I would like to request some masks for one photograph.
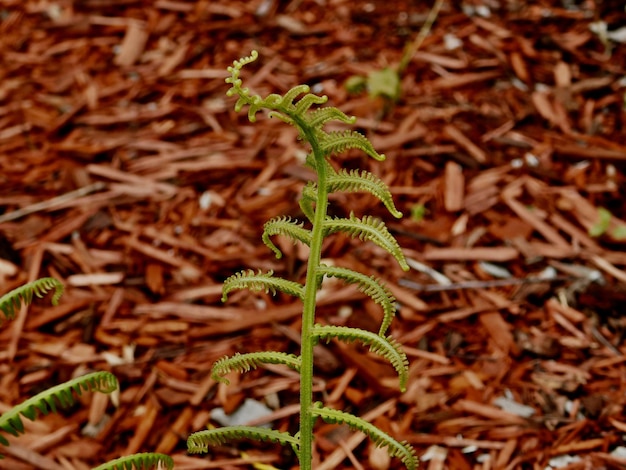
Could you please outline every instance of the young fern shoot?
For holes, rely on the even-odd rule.
[[[240,70],[258,58],[255,50],[250,56],[236,61],[228,69],[231,75],[225,81],[232,86],[226,94],[239,97],[234,107],[237,112],[247,105],[249,121],[254,122],[258,111],[263,109],[298,130],[300,138],[311,147],[306,163],[317,175],[317,182],[309,182],[303,190],[300,205],[308,223],[281,216],[271,219],[264,226],[263,241],[280,259],[282,252],[272,241],[273,235],[283,235],[308,246],[310,251],[304,285],[277,277],[271,272],[265,273],[246,270],[233,275],[223,283],[223,301],[232,290],[245,288],[275,293],[279,291],[298,298],[303,302],[300,356],[274,351],[239,354],[221,359],[215,364],[212,374],[216,380],[228,383],[224,376],[233,371],[244,372],[264,364],[282,364],[300,372],[300,428],[295,435],[269,429],[244,426],[232,426],[193,433],[188,440],[189,452],[206,452],[208,445],[219,445],[230,439],[248,438],[290,445],[297,455],[302,470],[312,470],[313,426],[318,417],[327,423],[341,423],[367,434],[375,444],[385,447],[391,456],[400,458],[409,470],[417,469],[417,459],[409,443],[400,442],[360,417],[313,402],[313,347],[321,341],[360,342],[391,363],[399,375],[400,388],[404,391],[408,373],[408,361],[400,346],[386,334],[395,312],[395,300],[390,291],[377,279],[346,268],[321,264],[322,246],[325,237],[338,232],[376,244],[392,255],[404,270],[409,269],[400,247],[383,222],[370,216],[330,217],[327,213],[329,194],[338,191],[365,191],[378,198],[394,217],[403,215],[395,208],[389,189],[381,179],[366,171],[335,170],[328,159],[348,149],[358,149],[380,162],[385,156],[378,153],[367,138],[352,130],[325,132],[322,127],[331,120],[351,124],[356,120],[334,107],[320,107],[311,111],[312,106],[325,104],[327,97],[310,94],[308,85],[299,85],[286,92],[284,96],[272,94],[263,99],[242,86]],[[326,277],[334,277],[355,285],[374,300],[383,310],[384,318],[378,332],[332,325],[323,325],[316,322],[316,294]]]

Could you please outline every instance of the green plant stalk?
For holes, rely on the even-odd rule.
[[[301,120],[294,119],[305,134],[310,145],[317,165],[318,181],[318,190],[312,232],[312,239],[308,262],[303,308],[303,317],[301,331],[301,356],[300,423],[300,458],[301,470],[312,470],[312,462],[313,430],[314,422],[311,412],[313,404],[313,386],[314,338],[312,331],[315,322],[316,306],[316,297],[323,238],[323,224],[327,214],[328,201],[327,182],[327,172],[324,163],[324,157],[319,147],[319,142],[313,131]]]

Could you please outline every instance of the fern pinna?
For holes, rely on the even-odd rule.
[[[45,277],[26,284],[12,290],[0,298],[0,309],[7,320],[11,320],[15,318],[16,311],[24,304],[26,305],[31,304],[34,296],[41,298],[50,291],[55,290],[51,301],[53,305],[57,305],[59,300],[63,293],[64,287],[62,283],[55,278]],[[2,322],[2,318],[0,318],[0,325]]]
[[[98,371],[86,374],[47,389],[15,406],[0,416],[0,445],[8,447],[10,443],[5,434],[16,437],[25,432],[23,417],[33,421],[41,415],[58,412],[59,408],[66,408],[75,403],[83,392],[93,392],[110,393],[119,392],[119,386],[117,378],[112,373],[105,371]],[[0,296],[0,308],[6,319],[11,320],[15,318],[15,313],[21,306],[30,304],[35,296],[40,297],[53,290],[52,304],[56,306],[64,290],[63,284],[55,278],[45,277],[28,283]],[[93,470],[125,470],[157,468],[172,470],[174,465],[172,458],[163,454],[147,452],[131,455],[114,460],[99,466]],[[0,459],[5,458],[0,447]]]
[[[334,107],[309,108],[326,103],[327,98],[309,93],[309,86],[299,85],[286,92],[284,96],[272,94],[263,99],[242,86],[240,70],[258,58],[255,50],[250,56],[236,61],[228,69],[231,75],[226,81],[231,85],[227,95],[239,97],[234,107],[237,112],[248,105],[248,117],[252,123],[261,109],[269,110],[269,115],[297,128],[300,137],[312,148],[305,163],[317,174],[316,182],[309,182],[303,189],[300,205],[308,223],[281,216],[270,220],[264,225],[263,241],[280,259],[282,252],[272,241],[273,235],[283,235],[310,248],[305,285],[274,276],[272,272],[265,273],[246,270],[233,275],[223,283],[223,301],[232,290],[245,288],[275,293],[279,291],[300,298],[303,303],[300,356],[275,351],[240,354],[223,358],[214,365],[213,379],[228,383],[224,376],[232,371],[244,372],[264,364],[282,364],[300,372],[300,430],[294,435],[269,429],[244,426],[234,426],[203,431],[192,434],[188,440],[189,452],[205,452],[208,445],[218,445],[230,439],[248,438],[290,445],[297,454],[302,470],[312,470],[313,425],[317,417],[328,423],[341,423],[367,434],[375,444],[386,447],[390,455],[400,458],[409,469],[417,468],[417,459],[412,448],[405,442],[399,442],[367,421],[345,412],[325,407],[313,401],[313,347],[320,341],[338,340],[348,342],[361,342],[393,365],[400,377],[400,389],[405,390],[408,366],[407,357],[398,344],[385,334],[395,313],[395,300],[389,290],[377,279],[346,268],[328,266],[321,263],[322,245],[325,236],[339,232],[374,243],[394,256],[404,270],[409,269],[400,247],[383,222],[370,216],[330,217],[327,212],[329,194],[338,191],[365,191],[378,198],[393,216],[401,217],[401,213],[395,208],[390,191],[381,179],[366,171],[335,169],[329,162],[331,156],[349,149],[358,149],[379,162],[386,157],[378,153],[367,138],[352,130],[325,132],[322,127],[331,120],[352,124],[356,120]],[[316,323],[316,295],[325,277],[334,277],[356,285],[382,307],[384,318],[378,333],[346,327]]]

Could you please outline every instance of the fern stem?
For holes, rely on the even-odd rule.
[[[313,364],[314,360],[313,351],[315,340],[313,333],[316,309],[316,297],[321,259],[322,243],[324,239],[324,222],[327,216],[328,197],[327,170],[324,159],[325,157],[314,129],[310,127],[298,116],[291,116],[304,135],[307,142],[311,145],[317,168],[318,186],[317,195],[308,263],[304,296],[301,335],[301,349],[300,430],[300,470],[312,470],[313,425],[315,420],[312,413],[313,401]]]

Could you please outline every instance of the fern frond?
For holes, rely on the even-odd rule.
[[[99,371],[81,376],[46,390],[26,400],[0,416],[0,429],[14,436],[24,432],[22,416],[34,421],[37,417],[38,412],[46,416],[51,411],[56,413],[58,404],[64,409],[73,404],[76,400],[74,393],[79,396],[85,391],[94,392],[110,393],[118,389],[118,381],[112,373],[104,371]],[[6,439],[0,434],[0,443],[8,445]]]
[[[311,112],[307,118],[308,124],[311,128],[321,129],[328,121],[334,120],[349,124],[354,124],[357,118],[348,116],[337,108],[335,107],[323,107]]]
[[[170,456],[158,453],[139,453],[113,460],[92,469],[93,470],[147,470],[153,468],[165,468],[168,470],[172,470],[174,467],[174,461]]]
[[[265,108],[273,109],[276,108],[280,108],[281,103],[283,99],[284,98],[280,95],[275,93],[272,93],[261,100],[262,106]]]
[[[299,202],[300,207],[302,211],[309,221],[313,222],[314,216],[314,208],[313,206],[317,199],[317,194],[316,185],[312,182],[308,182],[303,188],[301,198]]]
[[[279,290],[298,296],[303,302],[301,337],[301,356],[275,352],[264,352],[240,354],[220,359],[214,366],[212,377],[218,381],[227,382],[224,376],[232,371],[244,372],[264,364],[281,364],[289,366],[300,373],[300,428],[295,435],[256,427],[234,426],[195,433],[188,438],[189,452],[204,452],[209,444],[220,444],[230,439],[247,438],[291,444],[303,469],[311,470],[313,458],[313,421],[319,417],[327,421],[344,423],[369,435],[377,445],[388,446],[390,455],[400,457],[410,470],[415,470],[418,462],[409,444],[399,442],[364,420],[346,413],[314,405],[312,401],[314,345],[320,341],[340,340],[348,342],[359,341],[375,353],[389,361],[399,375],[400,388],[405,391],[408,374],[408,361],[406,355],[395,341],[385,335],[395,313],[395,297],[378,279],[347,269],[321,265],[325,237],[338,231],[374,243],[394,256],[404,270],[410,269],[401,248],[382,221],[369,216],[360,218],[351,213],[348,218],[333,218],[328,216],[328,194],[337,191],[365,191],[378,198],[394,217],[402,216],[394,204],[390,190],[381,179],[366,171],[335,170],[330,157],[349,149],[358,149],[379,162],[385,159],[365,136],[353,130],[326,131],[322,128],[332,120],[351,125],[356,120],[334,107],[320,108],[329,98],[312,94],[306,85],[295,86],[283,95],[272,94],[264,98],[253,96],[242,85],[239,74],[242,67],[258,57],[255,51],[249,57],[233,62],[227,82],[231,84],[228,96],[239,95],[235,108],[238,112],[245,105],[249,105],[248,116],[252,122],[259,110],[266,109],[271,117],[275,117],[296,128],[301,139],[310,145],[305,164],[317,174],[317,181],[305,184],[299,204],[304,215],[308,220],[306,229],[304,223],[287,217],[274,218],[265,224],[262,237],[264,243],[280,259],[283,254],[271,239],[276,235],[288,236],[294,242],[301,242],[310,247],[305,285],[271,277],[273,272],[266,274],[244,271],[227,279],[224,284],[223,295],[225,299],[231,290],[244,287],[274,293]],[[382,307],[384,315],[378,334],[364,330],[315,324],[316,312],[315,292],[321,287],[324,276],[337,277],[354,284]]]
[[[60,281],[51,277],[45,277],[23,285],[7,293],[0,298],[0,309],[4,314],[5,318],[8,320],[15,318],[15,314],[22,304],[31,304],[34,296],[41,298],[47,293],[54,289],[54,293],[51,301],[53,305],[57,305],[59,300],[63,293],[64,287]]]
[[[361,150],[369,156],[378,161],[382,161],[386,158],[384,154],[379,154],[374,148],[371,142],[364,136],[358,132],[353,130],[346,130],[344,131],[336,131],[328,133],[321,131],[319,133],[320,146],[323,153],[326,156],[343,152],[347,149],[352,148]]]
[[[214,364],[211,374],[213,380],[227,384],[231,383],[224,376],[233,370],[242,373],[254,369],[263,364],[280,364],[285,365],[299,372],[301,363],[300,357],[295,355],[281,352],[271,351],[261,351],[263,352],[243,353],[236,353],[232,356],[223,357]]]
[[[399,458],[409,470],[416,470],[418,465],[418,460],[411,445],[406,442],[399,442],[388,434],[382,431],[372,424],[360,418],[345,412],[325,407],[319,405],[312,408],[312,414],[330,424],[347,424],[351,429],[360,431],[367,435],[378,447],[387,446],[390,456]]]
[[[188,453],[207,453],[209,445],[215,446],[220,445],[232,440],[243,439],[250,439],[265,442],[269,442],[278,443],[282,445],[290,445],[298,455],[299,453],[299,440],[295,437],[286,432],[258,427],[241,425],[239,426],[233,426],[196,432],[190,435],[187,440]]]
[[[285,93],[281,98],[278,109],[285,111],[295,111],[295,107],[294,100],[300,95],[309,93],[310,89],[309,85],[296,85]]]
[[[392,196],[386,184],[378,177],[367,171],[349,170],[342,169],[328,176],[328,192],[340,191],[351,192],[363,191],[368,192],[380,200],[394,217],[398,218],[402,218],[402,213],[396,209]]]
[[[350,342],[359,341],[369,347],[370,351],[388,360],[397,372],[400,380],[400,388],[402,392],[406,391],[406,383],[408,379],[408,360],[406,355],[396,341],[390,337],[385,337],[369,331],[356,328],[347,327],[332,325],[324,325],[316,324],[312,330],[312,335],[317,339],[328,342],[332,339],[338,339],[345,342]]]
[[[339,278],[350,283],[356,283],[360,291],[369,296],[373,301],[381,306],[384,314],[380,329],[379,330],[379,335],[384,335],[391,323],[396,313],[395,298],[391,292],[375,276],[368,276],[359,272],[346,268],[333,266],[321,265],[318,270],[319,274]]]
[[[233,290],[240,289],[249,289],[255,291],[263,291],[267,293],[271,292],[273,296],[278,291],[303,299],[304,293],[304,289],[302,285],[297,282],[291,281],[281,278],[273,277],[273,270],[266,273],[256,272],[250,269],[239,272],[231,276],[224,281],[222,292],[222,302],[226,301],[229,293]]]
[[[371,241],[391,254],[397,260],[404,271],[408,271],[409,267],[398,243],[392,235],[388,231],[383,221],[370,216],[366,216],[361,219],[351,213],[349,219],[343,218],[327,218],[324,224],[326,233],[327,234],[342,232],[354,237],[358,236],[362,240],[366,240]]]
[[[312,94],[307,94],[299,100],[295,106],[295,108],[291,114],[297,116],[304,116],[305,114],[312,105],[316,105],[323,104],[327,102],[328,98],[327,96],[319,96]]]
[[[272,118],[276,118],[289,125],[294,126],[295,126],[293,119],[291,119],[288,115],[283,113],[279,111],[269,111],[268,116]]]
[[[274,244],[271,240],[271,237],[275,235],[284,235],[289,237],[293,240],[302,242],[306,245],[310,245],[311,241],[311,231],[303,228],[303,223],[293,220],[287,216],[274,218],[265,223],[262,239],[266,246],[272,250],[275,254],[276,258],[280,259],[282,257],[282,253]]]

